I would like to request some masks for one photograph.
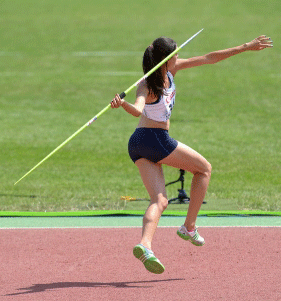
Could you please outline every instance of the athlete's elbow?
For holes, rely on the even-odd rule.
[[[208,65],[212,64],[215,64],[219,62],[221,60],[218,59],[213,58],[206,60],[206,64],[210,64]]]
[[[218,63],[221,59],[218,55],[211,53],[205,56],[205,58],[204,63],[207,64],[214,64]]]
[[[137,108],[136,112],[135,110],[135,115],[133,116],[137,117],[140,117],[142,115],[143,109],[144,108]]]
[[[133,116],[138,118],[139,117],[140,117],[142,113],[137,111],[138,112],[133,112],[132,114]]]

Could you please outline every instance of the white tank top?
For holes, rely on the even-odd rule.
[[[161,96],[158,100],[154,102],[149,104],[145,104],[142,114],[148,118],[154,120],[154,121],[163,122],[167,121],[170,117],[175,103],[176,89],[174,82],[174,79],[172,74],[168,71],[167,74],[168,77],[170,82],[170,87],[164,91],[165,94]]]

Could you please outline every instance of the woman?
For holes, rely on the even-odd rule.
[[[205,243],[204,238],[200,236],[195,225],[198,213],[205,196],[211,175],[211,164],[201,155],[186,145],[171,138],[168,133],[170,124],[169,120],[175,101],[175,89],[174,78],[178,71],[188,68],[200,66],[206,64],[213,64],[237,54],[252,50],[260,50],[273,46],[271,39],[263,35],[248,43],[236,47],[209,53],[205,55],[186,59],[179,59],[177,54],[168,61],[145,80],[139,84],[136,94],[136,100],[134,104],[128,103],[117,94],[110,104],[112,108],[122,107],[128,113],[136,117],[140,117],[139,123],[129,142],[129,155],[138,168],[143,182],[150,197],[150,203],[143,218],[143,225],[141,242],[133,248],[133,255],[142,261],[148,271],[158,274],[164,272],[165,268],[155,256],[151,249],[152,240],[160,218],[168,203],[165,187],[165,181],[162,168],[163,164],[191,172],[193,176],[190,192],[190,202],[185,222],[177,232],[179,236],[197,246],[201,246]],[[155,40],[145,51],[143,58],[143,70],[145,74],[176,49],[177,45],[172,39],[162,37]]]

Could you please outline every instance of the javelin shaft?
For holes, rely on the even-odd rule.
[[[108,104],[104,109],[100,111],[97,115],[90,120],[79,129],[56,148],[42,160],[30,170],[13,185],[15,185],[23,179],[38,167],[55,153],[71,140],[81,132],[88,126],[92,123],[100,116],[108,110],[111,106],[111,104]],[[149,76],[171,58],[178,52],[201,32],[204,29],[202,29],[199,31],[191,37],[181,45],[174,51],[148,72],[140,79],[131,86],[126,90],[120,94],[120,97],[123,98],[137,86],[138,84]]]
[[[36,165],[28,172],[13,185],[15,185],[19,182],[25,177],[29,174],[45,161],[61,148],[77,135],[89,124],[87,122],[85,125],[78,130],[72,135],[61,144],[49,154],[42,160]]]

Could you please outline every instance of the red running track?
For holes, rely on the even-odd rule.
[[[26,300],[33,301],[80,300],[123,300],[159,300],[176,301],[180,300],[189,301],[203,300],[210,301],[214,300],[249,301],[255,300],[268,301],[276,301],[281,300],[281,271],[280,240],[281,228],[200,228],[200,234],[205,237],[206,243],[203,247],[197,247],[179,238],[176,234],[176,228],[158,228],[155,238],[153,249],[156,255],[166,267],[166,271],[160,275],[155,275],[146,271],[141,262],[134,258],[132,251],[133,246],[139,242],[141,228],[105,229],[40,229],[0,230],[1,244],[0,300]]]

